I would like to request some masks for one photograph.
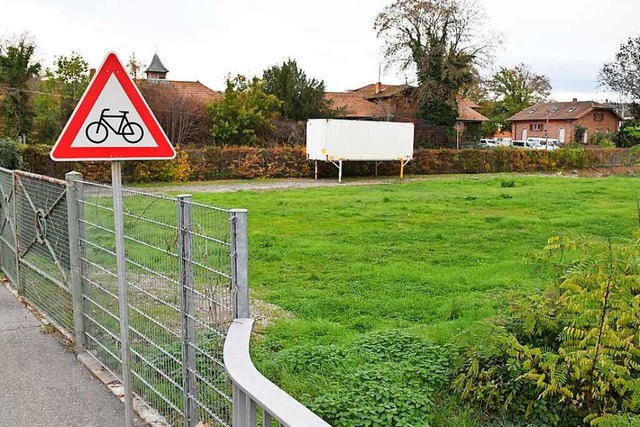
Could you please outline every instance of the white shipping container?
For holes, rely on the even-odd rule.
[[[413,153],[414,127],[412,123],[326,119],[312,119],[307,122],[307,153],[309,160],[335,161],[382,161],[401,160],[408,161],[412,159]]]

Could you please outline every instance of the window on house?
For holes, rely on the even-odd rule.
[[[542,131],[543,129],[543,124],[541,123],[532,123],[534,124],[530,124],[530,131]]]
[[[576,107],[571,107],[567,109],[567,112],[570,113],[576,110]]]
[[[554,113],[558,111],[558,108],[556,107],[554,107],[550,109],[549,112],[550,113]]]
[[[604,113],[602,112],[594,112],[593,117],[594,121],[598,122],[602,122],[604,119]]]
[[[532,114],[538,110],[534,108],[530,110],[529,110],[528,114]]]

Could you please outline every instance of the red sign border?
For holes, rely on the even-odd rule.
[[[114,52],[109,52],[84,93],[57,141],[50,153],[51,159],[55,161],[78,161],[82,160],[93,161],[143,160],[169,160],[175,158],[176,153],[168,138],[160,126],[140,92],[124,68]],[[104,147],[100,146],[92,147],[70,147],[82,127],[112,74],[115,76],[153,138],[158,145],[157,147]]]

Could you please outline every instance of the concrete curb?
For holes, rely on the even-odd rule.
[[[119,399],[124,403],[124,390],[120,381],[112,374],[90,353],[85,351],[77,355],[78,360]],[[170,427],[170,424],[155,410],[148,405],[143,401],[134,395],[133,403],[136,414],[148,424],[152,427]]]

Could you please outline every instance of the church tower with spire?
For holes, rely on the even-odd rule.
[[[169,71],[162,63],[157,54],[158,53],[154,53],[154,55],[150,65],[145,71],[147,79],[154,79],[165,80],[166,76]]]

